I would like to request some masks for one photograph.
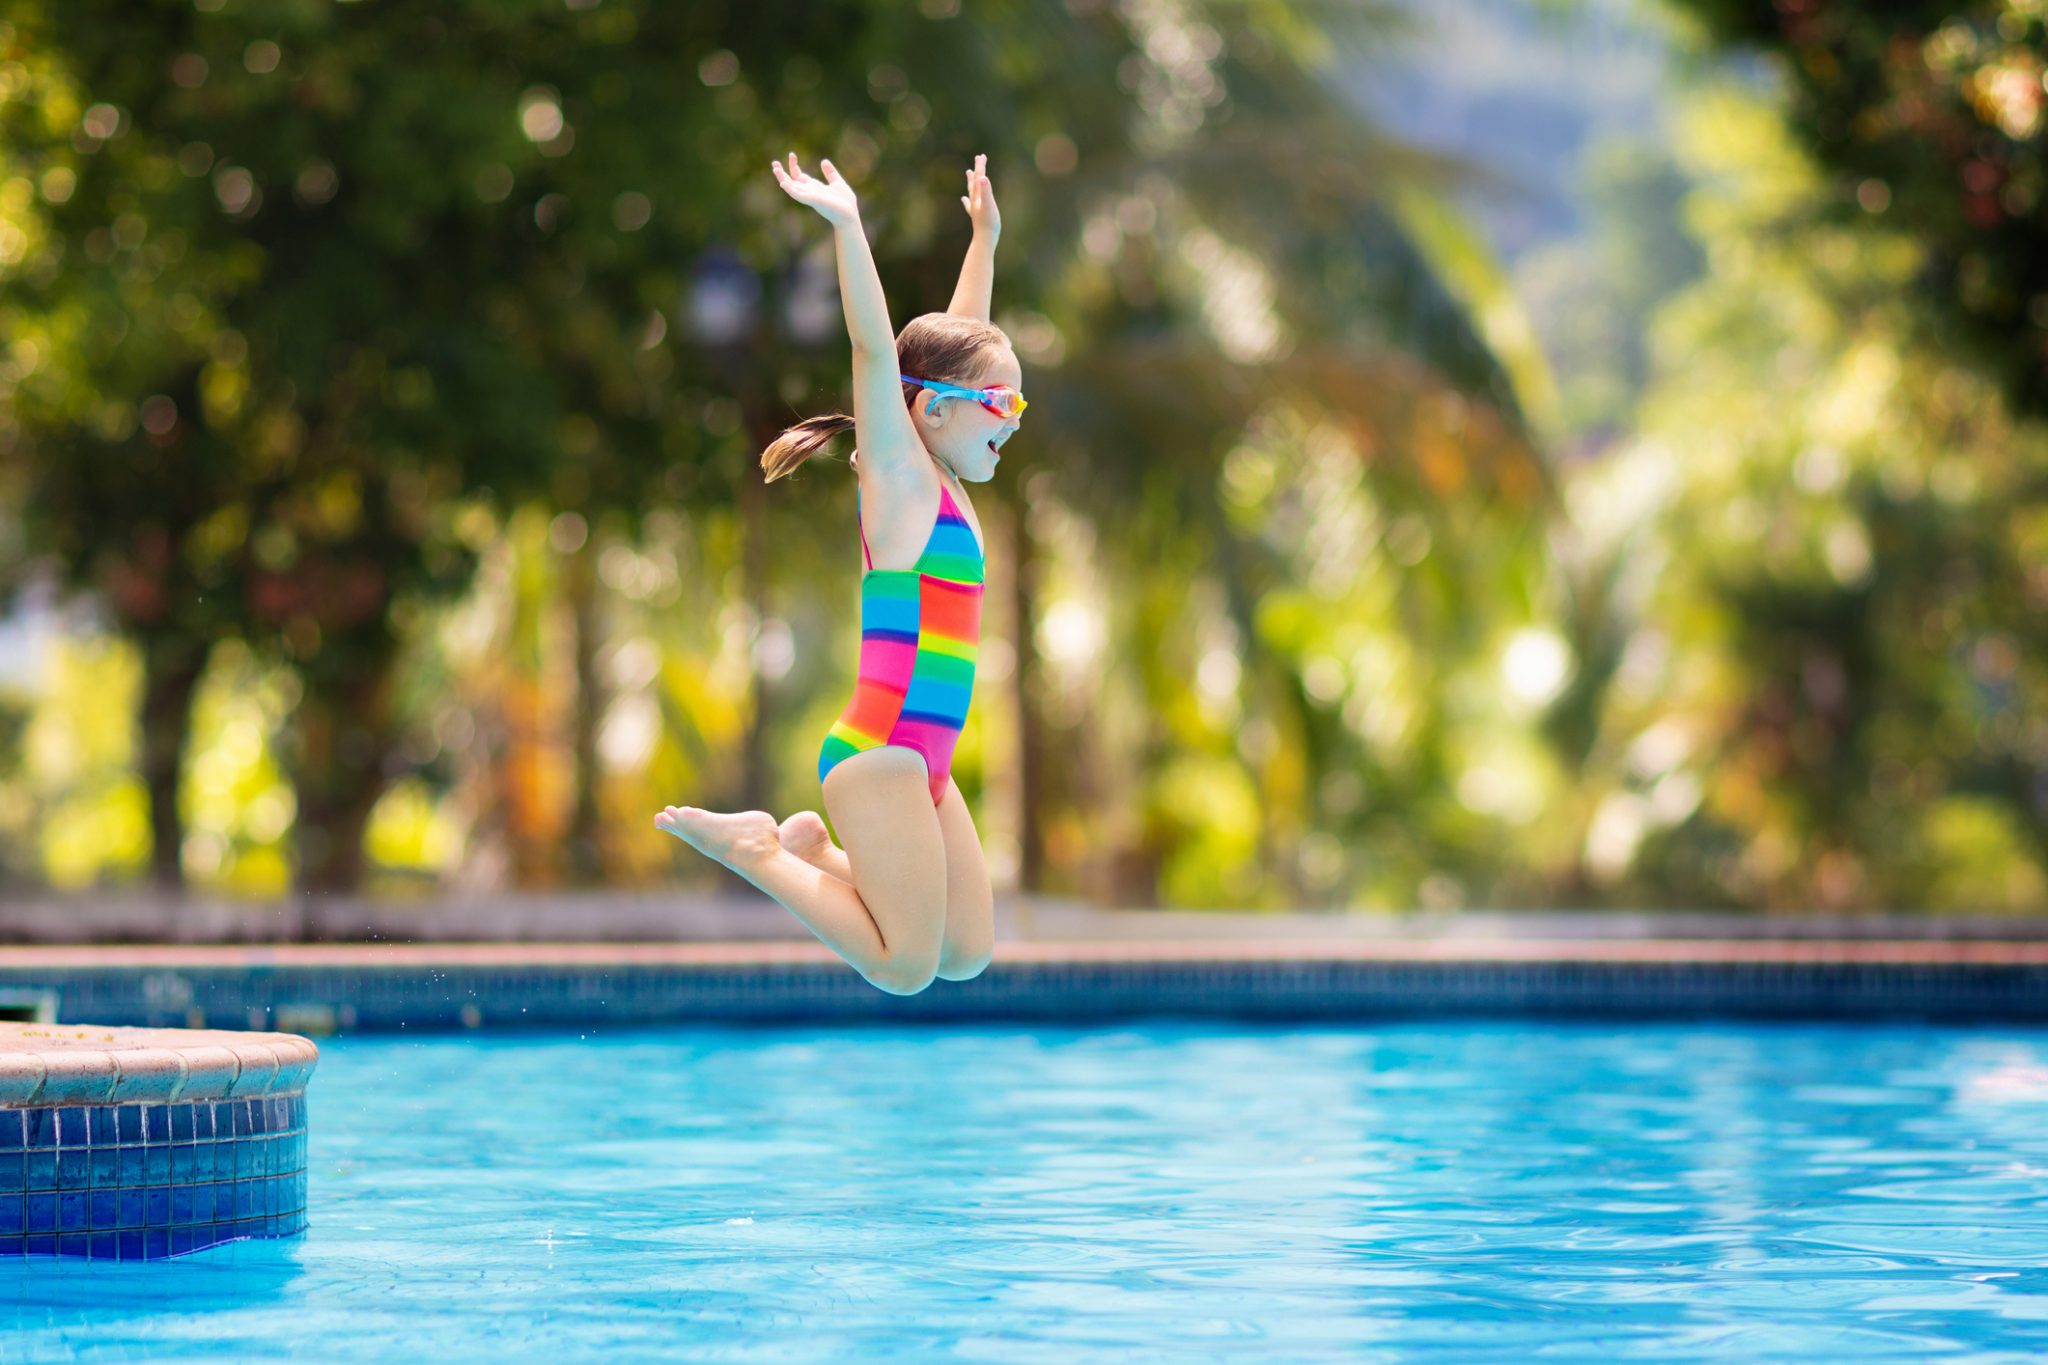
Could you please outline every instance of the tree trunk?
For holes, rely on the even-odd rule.
[[[491,673],[469,710],[474,730],[456,758],[452,809],[468,815],[468,832],[459,861],[444,880],[443,890],[458,894],[495,893],[517,884],[514,868],[509,766],[510,739],[504,703],[504,673]]]
[[[575,705],[573,724],[574,789],[566,858],[570,883],[588,885],[602,881],[603,869],[599,791],[601,781],[596,740],[605,696],[596,662],[601,642],[600,604],[596,577],[597,535],[594,526],[579,549],[569,557],[565,570],[564,584],[572,613],[574,640]]]
[[[291,768],[297,800],[298,890],[319,894],[352,892],[360,888],[367,863],[363,839],[370,813],[386,787],[382,759],[391,748],[391,686],[396,644],[388,641],[382,652],[354,652],[344,665],[304,668],[305,692],[295,716],[296,733]]]
[[[142,774],[148,795],[152,844],[148,880],[158,889],[177,892],[184,887],[181,860],[183,832],[178,804],[192,701],[207,661],[208,642],[187,633],[155,629],[140,636],[144,667],[140,750]]]
[[[1027,894],[1039,894],[1044,887],[1045,854],[1042,822],[1045,730],[1038,702],[1044,684],[1035,644],[1035,590],[1038,572],[1027,508],[1020,506],[1013,521],[1011,582],[1015,656],[1014,681],[1018,732],[1016,749],[1020,794],[1018,818],[1018,889]]]
[[[757,623],[765,622],[769,616],[768,527],[766,486],[757,469],[750,469],[739,478],[743,593]],[[757,649],[755,666],[748,670],[749,699],[743,753],[742,789],[739,795],[741,809],[767,809],[773,784],[769,768],[768,737],[771,720],[769,690],[760,675]],[[757,439],[755,449],[763,448],[774,437],[772,431],[766,440]]]
[[[1009,672],[999,681],[991,675],[984,684],[984,671],[978,666],[975,687],[987,738],[977,821],[989,859],[994,892],[1001,897],[1019,889],[1018,851],[1022,843],[1021,719],[1018,704],[1016,594],[1014,586],[1018,512],[1010,503],[991,501],[980,517],[989,559],[981,627],[984,646],[997,641],[1010,646]]]

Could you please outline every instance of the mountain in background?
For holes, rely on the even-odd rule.
[[[1467,174],[1451,198],[1493,249],[1556,377],[1560,416],[1551,444],[1558,459],[1594,457],[1626,434],[1647,373],[1646,330],[1657,305],[1700,275],[1705,263],[1679,212],[1688,185],[1671,154],[1672,115],[1700,63],[1681,46],[1674,19],[1656,0],[1404,0],[1407,23],[1392,56],[1355,62],[1339,85],[1364,115],[1403,138],[1461,162]]]
[[[1566,7],[1532,0],[1405,0],[1410,25],[1394,56],[1356,65],[1339,83],[1361,112],[1399,136],[1469,162],[1482,176],[1457,198],[1507,266],[1542,242],[1580,234],[1588,228],[1581,185],[1584,158],[1590,147],[1615,138],[1664,146],[1672,94],[1680,84],[1670,24],[1648,0],[1585,0]]]

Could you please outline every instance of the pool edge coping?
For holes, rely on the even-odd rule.
[[[1030,940],[998,941],[991,970],[1012,966],[1119,965],[1246,962],[1433,964],[1544,963],[1800,966],[1822,964],[1965,966],[2048,966],[2048,942],[2026,940],[1824,939],[1775,940],[1522,938],[1461,936],[1435,940],[1284,939]],[[521,941],[511,942],[446,942],[403,944],[123,945],[0,945],[0,969],[134,969],[310,967],[380,968],[596,966],[690,968],[809,966],[838,963],[840,957],[821,943],[786,940],[663,942]]]

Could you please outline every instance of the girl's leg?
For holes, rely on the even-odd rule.
[[[994,941],[993,896],[985,855],[964,799],[949,776],[947,794],[937,810],[947,861],[947,907],[938,978],[953,981],[972,979],[985,969],[992,956]],[[815,811],[802,811],[782,821],[778,830],[779,841],[786,850],[829,875],[852,885],[853,878],[847,852],[833,843],[825,823]]]
[[[984,851],[967,805],[951,776],[937,811],[946,857],[947,897],[946,919],[938,974],[941,979],[956,981],[972,979],[984,970],[992,957],[994,942],[993,894]]]
[[[849,868],[861,869],[851,885],[781,847],[774,817],[764,812],[719,814],[688,808],[666,808],[655,823],[727,866],[780,903],[880,989],[903,995],[922,990],[936,975],[945,923],[946,867],[943,840],[929,794],[922,757],[911,750],[887,747],[846,758],[827,775],[825,799],[845,840]]]

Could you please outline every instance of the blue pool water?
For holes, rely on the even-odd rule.
[[[2048,1341],[2048,1034],[1927,1028],[1452,1025],[1287,1029],[1163,1023],[1104,1029],[729,1030],[329,1040],[311,1089],[311,1233],[288,1243],[241,1243],[170,1263],[0,1262],[0,1358],[11,1361],[301,1358],[348,1361],[968,1359],[1005,1362],[1200,1359],[1256,1353],[1283,1359],[2033,1360]]]

